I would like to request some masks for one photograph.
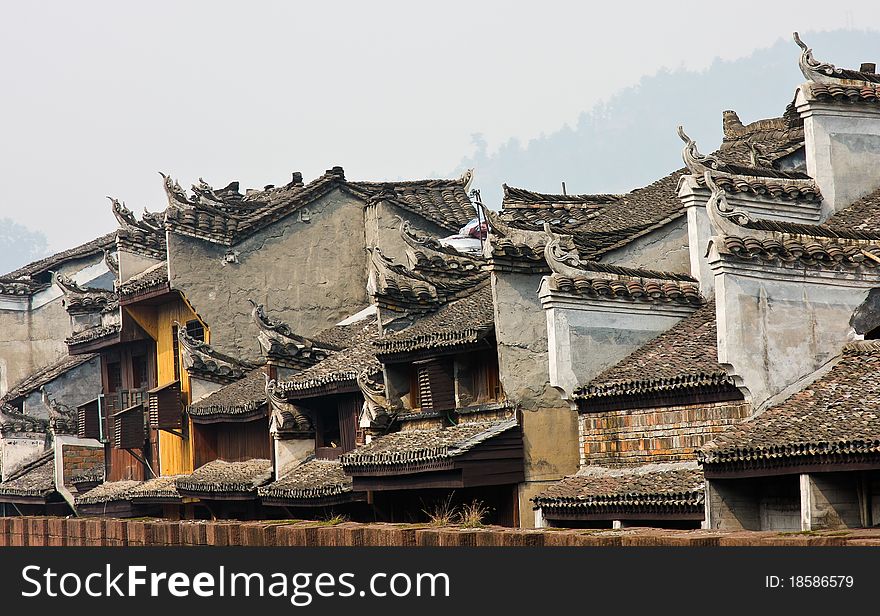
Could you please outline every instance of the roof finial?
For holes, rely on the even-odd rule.
[[[831,64],[817,61],[814,57],[812,51],[800,38],[798,33],[794,31],[793,38],[796,44],[801,48],[802,52],[799,61],[799,67],[804,77],[810,81],[824,83],[835,82],[843,77],[841,75],[842,71]]]
[[[697,150],[696,142],[685,133],[683,126],[679,125],[677,129],[677,133],[679,137],[685,144],[682,153],[683,160],[689,171],[694,175],[700,176],[708,168],[716,170],[723,166],[722,162],[715,156],[702,154]]]

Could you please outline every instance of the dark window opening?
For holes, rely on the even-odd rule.
[[[191,320],[186,323],[186,332],[188,336],[196,340],[204,342],[205,340],[205,332],[203,324],[198,320]]]
[[[123,383],[121,366],[121,362],[112,362],[107,364],[107,390],[109,394],[117,391],[122,388]]]
[[[865,333],[864,338],[866,340],[875,340],[880,339],[880,326],[879,326]]]
[[[133,387],[137,389],[147,387],[149,386],[149,374],[147,357],[144,355],[132,356],[132,365]]]

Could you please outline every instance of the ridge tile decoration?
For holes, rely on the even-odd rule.
[[[157,259],[167,259],[167,252],[165,229],[165,212],[159,213],[152,213],[145,210],[140,220],[137,219],[133,212],[126,207],[124,203],[113,197],[107,197],[111,202],[112,212],[117,220],[119,227],[116,233],[116,242],[118,248],[145,255]]]
[[[699,184],[705,184],[704,176],[707,171],[711,170],[715,183],[727,191],[735,193],[750,193],[756,195],[788,200],[821,201],[821,196],[818,186],[807,174],[797,171],[789,171],[776,169],[766,163],[766,159],[759,160],[756,150],[752,148],[753,160],[749,166],[724,161],[716,155],[704,155],[699,152],[695,141],[684,132],[683,127],[678,126],[678,135],[685,144],[682,153],[683,160],[690,173],[695,176]]]
[[[117,293],[99,288],[87,288],[79,285],[74,279],[52,271],[52,282],[62,290],[64,297],[64,304],[69,314],[78,314],[95,312],[108,313],[116,311],[119,307]]]
[[[0,434],[31,433],[47,433],[49,426],[48,420],[19,412],[16,408],[4,402],[0,401]]]
[[[618,364],[606,370],[588,384],[575,390],[573,397],[582,412],[627,408],[632,402],[629,398],[646,397],[646,404],[658,406],[665,400],[669,402],[676,400],[682,403],[696,403],[721,400],[741,399],[742,395],[734,385],[734,381],[717,361],[717,335],[714,301],[710,301],[690,315],[634,352]]]
[[[714,175],[708,169],[704,175],[705,184],[712,192],[706,206],[708,217],[719,239],[715,244],[719,252],[746,261],[761,261],[781,265],[790,264],[809,267],[853,270],[863,268],[874,269],[880,266],[880,235],[870,232],[825,225],[810,225],[753,219],[743,210],[732,206],[727,202],[725,190],[714,182]]]
[[[692,465],[669,465],[668,469],[659,464],[635,469],[587,469],[554,484],[548,489],[532,499],[545,518],[559,520],[593,518],[626,519],[635,515],[644,518],[669,516],[702,519],[704,503],[704,479],[702,471]]]
[[[237,462],[228,462],[221,460],[214,460],[195,470],[192,474],[178,477],[175,482],[178,493],[184,496],[192,496],[207,499],[235,499],[257,499],[257,488],[269,482],[272,477],[272,462],[263,458]]]
[[[194,338],[187,333],[187,328],[176,321],[174,321],[178,334],[178,340],[180,344],[182,365],[191,376],[219,383],[228,383],[241,378],[255,366],[216,351],[208,344]]]
[[[177,182],[162,174],[169,205],[165,218],[168,228],[174,232],[229,246],[236,244],[260,229],[304,207],[334,189],[343,190],[367,202],[387,201],[414,213],[450,231],[456,231],[473,217],[473,207],[467,195],[470,173],[456,180],[430,180],[389,183],[357,182],[346,181],[342,167],[334,167],[308,184],[303,184],[301,174],[295,173],[291,182],[281,187],[271,187],[241,195],[237,181],[220,190],[215,190],[202,180],[192,187],[192,196],[186,194]]]
[[[351,477],[345,474],[341,463],[337,460],[311,459],[302,463],[281,479],[257,489],[263,505],[298,506],[302,507],[329,506],[365,499],[367,495],[353,491]]]
[[[874,72],[859,71],[838,68],[829,63],[817,61],[814,57],[812,51],[800,38],[798,32],[793,32],[793,39],[802,51],[799,61],[799,67],[805,78],[809,81],[828,86],[839,85],[848,85],[853,82],[862,82],[880,84],[880,75]]]
[[[248,299],[252,307],[252,317],[259,331],[258,340],[264,355],[271,361],[299,368],[306,368],[322,361],[334,352],[341,349],[337,346],[320,342],[298,335],[285,323],[279,320],[270,319],[266,313],[263,305]]]
[[[409,222],[400,217],[399,233],[404,242],[408,247],[407,254],[410,269],[428,276],[432,276],[445,280],[448,284],[458,281],[466,287],[489,276],[485,270],[486,260],[482,255],[460,252],[454,248],[443,244],[437,239],[428,235],[419,234],[412,229]]]
[[[755,415],[748,420],[728,429],[697,452],[707,474],[752,469],[793,468],[809,465],[834,470],[834,464],[871,462],[876,465],[880,460],[880,414],[877,409],[880,398],[880,341],[869,340],[847,343],[838,361],[828,372],[783,402]]]
[[[564,245],[563,239],[552,231],[549,223],[545,223],[544,230],[547,240],[544,249],[544,257],[552,272],[549,281],[549,289],[586,297],[654,302],[666,302],[697,306],[703,303],[696,280],[689,275],[658,271],[629,268],[581,260],[576,250],[569,250]]]

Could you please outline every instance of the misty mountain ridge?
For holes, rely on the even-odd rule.
[[[682,144],[675,132],[680,123],[705,153],[714,150],[722,139],[722,111],[730,109],[736,111],[744,124],[761,119],[780,116],[804,79],[798,67],[800,50],[789,36],[746,57],[732,61],[715,60],[705,71],[667,70],[642,78],[638,84],[617,92],[604,103],[582,113],[574,127],[564,126],[558,130],[525,143],[513,138],[491,153],[480,133],[473,135],[476,153],[463,159],[451,176],[469,168],[475,168],[474,188],[480,189],[483,202],[494,209],[500,208],[503,183],[539,192],[562,193],[561,182],[565,182],[568,193],[623,193],[646,185],[683,166],[680,153]],[[829,32],[802,33],[805,42],[813,48],[817,59],[843,67],[858,67],[862,61],[880,61],[880,41],[875,31],[838,30]]]

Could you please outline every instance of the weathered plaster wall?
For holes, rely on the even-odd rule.
[[[803,511],[802,527],[806,530],[853,528],[861,526],[861,520],[858,483],[859,475],[854,472],[840,472],[838,473],[826,473],[806,474],[801,476]]]
[[[54,285],[29,297],[11,299],[0,296],[0,397],[19,381],[36,371],[55,362],[67,354],[67,346],[64,341],[73,331],[71,320],[62,303],[64,293]],[[80,284],[102,288],[112,288],[112,279],[108,278],[102,255],[85,259],[79,259],[59,265],[56,270],[63,275],[72,277]]]
[[[860,275],[830,270],[794,270],[788,273],[747,266],[723,267],[715,261],[719,362],[731,366],[734,374],[750,392],[753,407],[757,409],[766,401],[803,377],[818,369],[841,352],[842,346],[854,336],[850,321],[854,311],[864,302],[870,287],[879,284]]]
[[[620,248],[605,254],[602,259],[603,262],[627,267],[641,268],[682,273],[690,273],[690,256],[688,244],[688,228],[686,216],[682,216]]]
[[[2,469],[0,480],[4,481],[14,472],[46,450],[47,435],[43,433],[17,433],[4,435],[0,440],[0,469]]]
[[[120,281],[125,282],[134,276],[143,272],[162,261],[161,260],[123,249],[118,249],[117,255],[120,273]]]
[[[801,509],[800,484],[798,475],[747,479],[711,479],[706,481],[706,527],[710,529],[723,530],[760,530],[797,531],[801,530]]]
[[[306,438],[304,439],[274,439],[275,457],[275,478],[280,479],[284,477],[297,466],[304,462],[308,457],[314,455],[315,451],[315,438]]]
[[[170,233],[168,244],[172,287],[181,291],[211,330],[211,343],[219,351],[235,356],[257,360],[260,352],[256,338],[258,331],[251,318],[248,297],[264,305],[271,316],[285,321],[296,331],[306,335],[313,334],[360,310],[367,304],[363,206],[359,200],[337,190],[309,206],[308,222],[303,221],[297,212],[230,248]],[[237,254],[238,263],[226,263],[223,256],[230,250]]]
[[[584,465],[613,466],[626,466],[660,462],[671,462],[695,459],[695,450],[710,440],[727,427],[747,418],[750,413],[750,406],[744,402],[721,402],[709,404],[609,411],[582,414],[580,441]]]
[[[100,357],[95,357],[71,370],[43,386],[51,400],[63,406],[73,409],[80,405],[93,400],[99,396],[102,389],[100,363]],[[35,391],[25,397],[23,406],[25,414],[48,419],[48,410],[43,403],[40,391]]]
[[[368,246],[379,246],[385,256],[392,258],[396,263],[407,264],[406,251],[407,246],[400,237],[398,216],[409,222],[412,229],[419,233],[441,238],[450,235],[450,231],[444,229],[406,210],[385,202],[379,202],[364,209],[365,222],[365,237]]]
[[[804,121],[806,163],[808,174],[814,178],[821,192],[829,214],[839,210],[880,187],[880,179],[876,172],[880,159],[880,111],[874,105],[844,103],[807,101],[802,90],[798,90],[796,98],[796,107]]]
[[[649,341],[665,331],[693,312],[693,308],[688,307],[586,298],[549,291],[546,278],[542,283],[539,295],[546,314],[550,384],[563,389],[567,398],[579,386],[587,384],[607,368],[613,366]]]
[[[524,439],[525,473],[526,481],[519,488],[519,508],[521,525],[534,525],[532,503],[528,500],[545,489],[549,483],[566,475],[576,473],[578,463],[577,440],[577,415],[549,382],[548,348],[546,318],[537,293],[541,276],[493,272],[492,281],[500,378],[504,393],[512,401],[520,404]]]

